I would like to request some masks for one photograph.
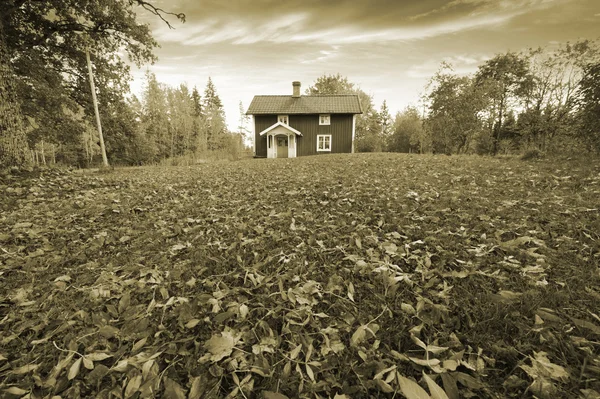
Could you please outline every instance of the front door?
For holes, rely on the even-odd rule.
[[[288,137],[277,137],[277,158],[288,158]]]

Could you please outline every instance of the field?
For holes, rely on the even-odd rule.
[[[102,173],[81,173],[50,170],[25,176],[0,175],[0,396],[12,398],[143,397],[188,398],[396,398],[600,398],[600,162],[570,160],[528,161],[504,158],[358,154],[279,160],[252,160],[185,167],[120,169]]]

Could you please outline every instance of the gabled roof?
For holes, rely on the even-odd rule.
[[[302,133],[286,124],[285,124],[281,122],[278,122],[259,133],[261,136],[276,128],[280,126],[296,134],[297,135],[302,136]]]
[[[261,95],[255,96],[250,105],[247,112],[248,115],[283,114],[361,114],[362,110],[359,97],[353,94],[343,94],[339,95],[315,95],[295,97],[288,95]]]

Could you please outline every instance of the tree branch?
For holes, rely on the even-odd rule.
[[[162,9],[157,7],[146,1],[142,0],[129,0],[131,1],[135,1],[137,4],[153,14],[159,17],[163,21],[165,22],[170,29],[174,29],[170,22],[165,18],[165,15],[169,15],[174,16],[180,21],[185,22],[185,13],[178,13],[168,12]]]

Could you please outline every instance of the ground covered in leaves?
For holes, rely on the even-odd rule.
[[[0,396],[12,398],[130,398],[145,397],[186,398],[437,398],[598,398],[600,390],[600,163],[572,161],[535,161],[466,157],[359,154],[280,160],[257,160],[176,168],[132,168],[103,173],[81,173],[50,170],[26,176],[0,175]]]

